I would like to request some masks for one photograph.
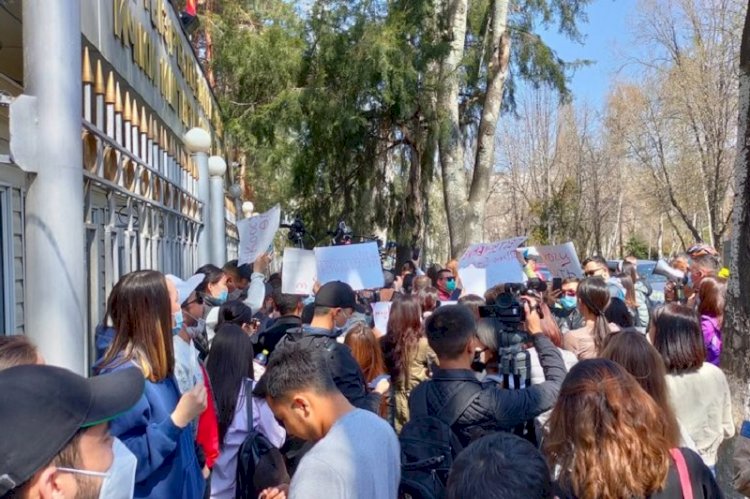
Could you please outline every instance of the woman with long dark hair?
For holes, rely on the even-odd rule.
[[[549,432],[543,444],[543,448],[560,489],[558,497],[587,499],[610,498],[636,498],[664,499],[684,496],[677,462],[685,462],[694,498],[720,498],[722,494],[711,473],[696,454],[688,449],[678,449],[674,447],[672,431],[665,419],[663,411],[623,367],[607,359],[583,360],[571,369],[564,381],[548,424]]]
[[[682,446],[694,449],[695,445],[691,437],[682,428],[678,421],[670,404],[666,378],[666,372],[662,358],[656,350],[640,332],[634,329],[630,329],[614,333],[609,336],[601,353],[601,358],[612,360],[626,369],[652,398],[663,411],[666,428],[666,434],[673,446]]]
[[[257,332],[257,326],[254,325],[254,319],[252,309],[243,302],[238,300],[231,300],[226,302],[219,307],[218,316],[217,328],[226,323],[237,325],[243,329],[250,337]]]
[[[276,421],[265,400],[252,397],[252,388],[246,392],[246,382],[251,387],[255,386],[253,379],[253,345],[251,339],[241,327],[235,324],[225,323],[219,327],[212,343],[206,366],[212,385],[216,401],[221,452],[213,468],[211,483],[211,498],[231,499],[235,497],[237,460],[239,449],[251,429],[256,429],[265,435],[273,445],[280,447],[284,442],[286,435],[284,430]],[[247,410],[248,396],[252,404],[253,421],[249,423],[247,419]]]
[[[669,389],[670,400],[676,416],[687,432],[695,442],[697,451],[707,465],[713,469],[716,463],[718,448],[725,438],[733,437],[735,430],[732,415],[731,398],[728,383],[722,370],[711,363],[707,362],[702,332],[697,315],[692,308],[677,304],[667,304],[655,321],[653,344],[663,359],[667,373],[666,381]]]
[[[580,283],[577,290],[578,307],[584,319],[584,327],[568,332],[564,337],[564,348],[572,352],[581,360],[596,357],[601,349],[604,341],[611,331],[618,328],[609,324],[605,316],[605,312],[610,302],[610,292],[607,282],[601,277],[596,276],[583,279]]]
[[[206,386],[199,384],[181,396],[174,375],[173,334],[177,334],[183,325],[175,285],[157,271],[145,270],[125,274],[117,284],[117,292],[110,295],[107,314],[111,319],[115,333],[113,341],[96,370],[100,374],[136,366],[141,370],[146,380],[144,394],[130,410],[110,422],[110,433],[121,440],[138,458],[134,498],[160,497],[202,497],[205,484],[195,451],[194,438],[194,421],[207,408]]]
[[[622,265],[622,276],[626,276],[633,284],[633,292],[632,299],[628,304],[633,306],[635,311],[634,320],[635,327],[640,331],[645,333],[650,321],[650,313],[648,303],[648,296],[651,292],[647,286],[638,275],[637,266],[631,262],[625,261]],[[626,301],[628,301],[627,294]]]
[[[701,325],[706,353],[706,361],[715,365],[719,365],[722,343],[721,332],[723,324],[725,302],[726,284],[717,279],[712,277],[706,277],[701,280],[698,291],[697,310],[700,316]]]
[[[394,302],[391,308],[387,328],[387,333],[381,340],[387,370],[390,375],[393,388],[394,399],[391,403],[394,425],[398,432],[409,419],[408,399],[412,389],[418,384],[428,378],[429,366],[437,361],[437,357],[429,346],[427,340],[422,333],[421,310],[417,297],[406,296]]]

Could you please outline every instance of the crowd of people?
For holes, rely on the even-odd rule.
[[[583,277],[545,283],[534,250],[523,251],[527,284],[504,283],[479,296],[463,292],[456,261],[422,270],[416,261],[406,263],[398,274],[384,270],[384,288],[355,292],[346,282],[326,282],[311,296],[284,294],[280,274],[269,274],[269,255],[262,255],[252,264],[203,265],[191,276],[165,275],[150,269],[124,275],[110,292],[105,318],[96,331],[97,360],[88,379],[44,363],[35,346],[22,336],[0,337],[0,427],[0,498],[376,498],[723,498],[715,477],[719,445],[735,433],[729,388],[721,364],[725,279],[714,249],[700,244],[669,263],[686,278],[668,283],[663,305],[651,300],[652,289],[629,257],[614,269],[598,255],[582,261]],[[735,488],[750,494],[750,424],[745,424],[735,458]],[[370,303],[391,302],[386,330],[375,328]]]

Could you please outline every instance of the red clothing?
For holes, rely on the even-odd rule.
[[[197,443],[201,446],[204,452],[208,469],[212,468],[219,455],[219,442],[218,419],[212,390],[207,372],[202,364],[199,364],[202,371],[205,385],[207,392],[207,409],[200,415],[198,423],[198,429],[196,439]]]

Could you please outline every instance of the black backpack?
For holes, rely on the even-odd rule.
[[[414,401],[409,420],[402,429],[399,437],[401,448],[401,479],[398,497],[416,499],[440,499],[444,497],[447,478],[454,459],[464,447],[451,427],[478,396],[482,389],[480,383],[468,382],[448,398],[436,414],[430,415],[427,405],[427,391],[432,381],[425,381],[416,387],[410,397]]]
[[[262,490],[282,484],[288,484],[290,480],[283,457],[279,449],[273,446],[267,437],[253,428],[252,391],[252,381],[246,380],[244,386],[248,427],[248,434],[239,449],[237,461],[235,499],[256,499]]]

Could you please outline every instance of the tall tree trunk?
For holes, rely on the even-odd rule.
[[[750,375],[750,299],[750,226],[750,34],[750,1],[748,4],[741,43],[739,85],[739,114],[737,138],[737,153],[735,165],[736,183],[731,244],[730,277],[727,289],[726,309],[723,328],[724,342],[721,363],[726,373],[732,395],[736,422],[750,418],[748,382]],[[721,473],[720,478],[726,478],[726,473]],[[732,447],[726,445],[725,452]]]
[[[440,65],[440,85],[438,95],[438,115],[440,123],[439,149],[443,183],[443,191],[448,221],[449,236],[451,243],[451,254],[456,255],[462,250],[466,237],[464,221],[468,205],[466,194],[467,189],[464,162],[464,141],[460,126],[459,99],[460,75],[459,67],[463,59],[467,18],[468,0],[445,0],[445,17],[447,21],[444,36],[445,40],[450,43],[450,49]]]
[[[462,241],[462,246],[482,240],[482,229],[490,181],[493,172],[496,140],[496,131],[500,113],[504,85],[508,72],[510,53],[510,37],[507,31],[508,0],[494,0],[491,13],[491,57],[489,61],[486,91],[479,129],[474,168],[469,197],[469,209],[466,215],[466,240]],[[457,257],[459,251],[452,247],[453,256]]]
[[[488,67],[487,83],[478,134],[477,145],[470,188],[467,195],[467,177],[465,165],[465,154],[464,137],[461,131],[459,107],[459,66],[464,54],[468,0],[452,0],[446,2],[446,39],[450,44],[450,51],[440,64],[441,84],[438,96],[438,113],[441,125],[439,144],[444,196],[451,246],[451,256],[456,257],[471,243],[481,239],[488,190],[494,161],[495,134],[502,100],[503,86],[507,75],[510,50],[510,38],[506,35],[509,0],[494,0],[491,7],[491,42],[492,52]]]

